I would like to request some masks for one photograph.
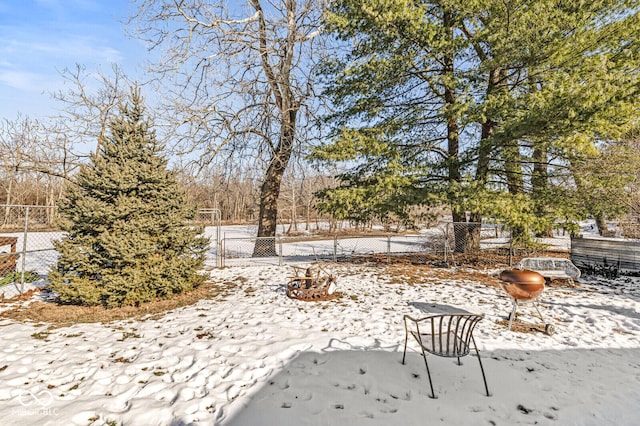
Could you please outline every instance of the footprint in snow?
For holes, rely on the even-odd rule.
[[[521,404],[520,403],[517,407],[518,410],[524,414],[529,414],[534,410],[525,407]]]

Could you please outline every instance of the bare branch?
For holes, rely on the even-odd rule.
[[[150,47],[163,55],[150,69],[158,89],[164,96],[163,113],[166,122],[174,124],[174,149],[191,157],[198,170],[206,170],[203,162],[234,161],[247,162],[247,155],[253,156],[253,164],[264,165],[259,234],[275,232],[276,204],[283,175],[298,144],[311,140],[317,128],[309,126],[321,102],[309,97],[314,93],[315,77],[313,71],[316,61],[322,60],[322,35],[320,24],[324,0],[284,0],[278,1],[248,0],[248,8],[242,8],[222,0],[210,2],[202,0],[141,0],[137,14],[129,22],[137,24],[136,35],[149,42]],[[297,114],[304,107],[305,115]]]

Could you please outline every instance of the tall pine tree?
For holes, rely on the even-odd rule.
[[[68,234],[55,245],[60,255],[57,265],[49,271],[50,286],[59,296],[60,303],[113,307],[138,304],[190,290],[199,285],[205,278],[197,272],[202,269],[208,239],[199,236],[201,230],[189,225],[196,209],[188,205],[185,191],[181,189],[174,173],[167,170],[167,161],[160,153],[162,148],[144,115],[144,107],[138,90],[132,90],[129,103],[120,106],[120,112],[109,124],[110,133],[100,141],[98,152],[91,157],[91,162],[82,168],[60,205],[63,229]]]
[[[325,63],[326,91],[335,107],[328,119],[334,138],[314,150],[313,157],[328,164],[343,163],[350,170],[339,177],[341,186],[320,193],[325,211],[352,207],[344,216],[365,220],[370,211],[378,216],[392,208],[395,215],[415,204],[446,205],[454,222],[466,221],[477,222],[490,215],[506,223],[521,240],[548,230],[552,224],[582,217],[573,194],[576,185],[571,166],[576,158],[585,162],[595,153],[598,142],[615,140],[638,121],[640,5],[639,0],[603,0],[569,2],[560,0],[375,0],[332,0],[326,15],[326,27],[349,51]],[[472,236],[455,228],[456,247],[474,249],[479,247],[479,228],[462,226],[458,229],[473,229]]]

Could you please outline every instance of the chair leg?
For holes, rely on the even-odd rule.
[[[483,366],[479,352],[476,345],[474,337],[472,335],[472,339],[474,346],[474,347],[480,366],[482,374],[486,392],[487,396],[491,396],[490,392],[489,392],[485,374]]]
[[[405,365],[405,361],[407,345],[408,336],[408,332],[405,327],[405,340],[403,356],[402,360],[402,364]]]
[[[429,396],[433,399],[438,399],[435,395],[432,383],[429,366],[428,367],[427,357],[424,351],[424,348],[421,347],[423,356],[427,372],[430,385],[431,392],[431,396]]]

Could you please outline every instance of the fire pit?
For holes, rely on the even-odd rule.
[[[287,296],[291,298],[307,301],[319,301],[331,299],[335,297],[336,281],[333,275],[320,276],[320,271],[311,267],[306,270],[305,276],[296,276],[291,278],[287,285]]]
[[[509,316],[509,324],[508,328],[510,331],[516,315],[517,308],[519,303],[532,302],[540,318],[544,324],[544,320],[538,306],[537,300],[543,292],[545,288],[545,278],[540,274],[531,270],[522,270],[513,269],[502,271],[499,277],[501,281],[500,285],[512,300],[513,304],[513,308]],[[545,324],[545,334],[552,335],[555,331],[555,327],[551,324]]]

